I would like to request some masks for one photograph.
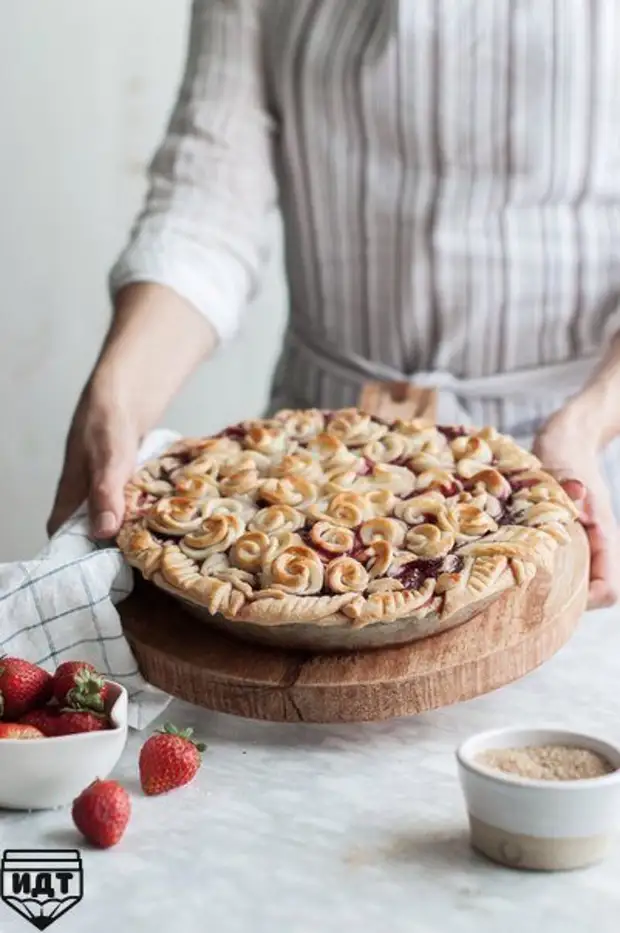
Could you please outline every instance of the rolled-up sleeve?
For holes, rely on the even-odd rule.
[[[222,343],[237,331],[242,311],[256,290],[267,251],[269,225],[266,220],[277,199],[272,157],[272,122],[265,104],[260,15],[261,0],[194,0],[187,66],[165,138],[151,162],[146,202],[134,225],[129,241],[112,269],[109,282],[112,298],[123,285],[144,281],[168,286],[189,302],[210,321]]]

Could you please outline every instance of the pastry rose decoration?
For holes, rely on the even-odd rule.
[[[180,544],[181,549],[189,556],[199,559],[204,559],[210,554],[217,552],[223,552],[229,549],[245,530],[245,525],[238,515],[230,514],[218,514],[206,519],[197,531],[186,534]]]
[[[314,456],[308,451],[301,449],[292,454],[286,455],[273,466],[271,468],[270,472],[273,477],[280,478],[285,478],[293,476],[299,476],[304,477],[312,482],[316,482],[322,479],[323,472],[320,464]]]
[[[499,499],[507,499],[511,494],[511,486],[507,479],[497,470],[492,468],[489,468],[476,471],[470,478],[470,485],[475,493],[484,491]]]
[[[344,491],[351,490],[356,483],[358,478],[358,473],[348,467],[336,466],[338,467],[329,468],[325,470],[325,475],[326,481],[322,491],[324,495],[331,496]]]
[[[318,555],[308,547],[302,546],[293,546],[281,552],[270,565],[267,574],[267,585],[295,595],[312,595],[320,592],[323,586],[324,578],[324,567]]]
[[[257,510],[252,502],[245,497],[219,497],[207,499],[204,504],[204,513],[205,517],[211,517],[217,515],[237,515],[246,522]]]
[[[270,548],[270,538],[263,531],[244,532],[234,543],[230,555],[231,562],[235,567],[251,573],[255,573],[262,569],[264,558]]]
[[[501,473],[511,473],[524,470],[535,470],[540,469],[541,465],[539,460],[532,454],[520,449],[506,438],[500,437],[499,441],[490,444],[494,455],[494,465]]]
[[[320,461],[324,470],[327,470],[338,467],[342,469],[352,464],[356,464],[358,459],[356,454],[352,451],[335,435],[324,432],[311,439],[308,443],[307,447],[308,451]]]
[[[369,583],[369,577],[365,568],[356,560],[350,557],[340,557],[331,561],[326,568],[326,580],[329,587],[336,593],[363,592]]]
[[[491,448],[484,439],[474,436],[463,436],[454,439],[450,446],[456,460],[474,460],[484,464],[490,464],[493,459],[493,453]]]
[[[202,461],[214,463],[224,463],[236,460],[242,452],[242,448],[238,441],[223,435],[222,437],[212,438],[199,441],[192,445],[193,459],[193,464],[198,465]]]
[[[453,469],[453,459],[449,448],[438,448],[440,449],[426,450],[422,451],[408,460],[407,467],[417,474],[425,473],[425,471],[439,469]]]
[[[372,519],[363,523],[359,530],[360,539],[364,545],[371,545],[378,541],[386,541],[396,547],[400,547],[404,543],[407,527],[404,523],[394,519],[383,517]]]
[[[366,548],[361,558],[369,574],[370,578],[374,579],[388,574],[391,568],[395,558],[395,551],[393,545],[385,540],[376,540],[373,544]]]
[[[355,535],[353,531],[342,525],[333,524],[327,521],[319,521],[312,526],[310,533],[310,538],[313,545],[331,555],[337,555],[346,553],[354,549],[355,543]]]
[[[173,488],[172,484],[156,475],[159,472],[156,464],[150,465],[146,464],[136,475],[134,481],[136,487],[141,490],[154,496],[166,496],[172,494]],[[180,489],[178,494],[183,495],[183,493]]]
[[[179,496],[197,500],[220,496],[218,484],[211,475],[189,475],[181,474],[175,480],[175,487],[176,491]]]
[[[365,499],[368,507],[376,517],[389,515],[394,509],[398,501],[395,495],[387,489],[374,489],[365,493]]]
[[[273,533],[269,538],[269,546],[264,556],[264,568],[271,564],[280,553],[293,547],[305,545],[300,535],[295,532],[284,530]]]
[[[171,475],[176,485],[182,477],[210,477],[215,480],[219,475],[222,465],[222,460],[208,454],[204,454],[195,460],[179,468]]]
[[[157,532],[176,536],[180,536],[200,527],[207,513],[207,502],[185,497],[171,497],[158,500],[148,512],[147,521],[150,528]]]
[[[283,425],[277,422],[261,424],[259,423],[251,426],[246,434],[245,439],[247,447],[261,453],[268,455],[280,454],[286,451],[289,441],[289,437]]]
[[[491,515],[473,505],[462,503],[454,506],[449,512],[449,522],[455,532],[457,542],[461,542],[471,538],[477,538],[497,530],[498,525]]]
[[[419,495],[401,501],[396,503],[394,510],[396,517],[403,520],[409,525],[413,525],[424,521],[425,516],[433,516],[436,520],[444,516],[446,512],[446,505],[444,497],[439,492],[431,492],[425,495]]]
[[[359,526],[369,512],[368,504],[364,496],[354,492],[339,492],[332,497],[322,507],[318,505],[309,510],[310,517],[351,528]]]
[[[409,469],[393,464],[377,464],[368,475],[359,477],[355,485],[362,491],[367,491],[379,489],[387,490],[396,496],[408,495],[413,491],[416,484],[416,477]]]
[[[305,441],[310,440],[323,430],[325,419],[323,412],[317,409],[310,409],[301,411],[287,410],[282,410],[276,414],[275,419],[282,424],[288,436],[300,441]]]
[[[416,485],[416,491],[420,492],[424,492],[436,490],[441,491],[444,496],[449,497],[459,492],[462,487],[458,485],[452,473],[438,467],[426,470],[418,475]]]
[[[272,478],[268,479],[261,484],[258,491],[259,497],[273,504],[289,506],[300,509],[306,509],[317,499],[318,487],[301,476],[292,476],[283,479]]]
[[[380,438],[370,442],[363,449],[363,454],[372,461],[388,463],[402,459],[414,451],[414,444],[411,437],[389,431]]]
[[[437,525],[429,524],[420,524],[408,531],[406,538],[406,548],[418,557],[432,559],[443,557],[451,551],[455,544],[455,537],[454,533],[440,529]]]
[[[373,440],[387,433],[388,428],[376,422],[369,416],[355,409],[340,411],[335,417],[331,419],[326,429],[328,433],[333,435],[350,447],[361,447]]]
[[[268,535],[283,531],[295,531],[304,525],[305,519],[303,513],[289,505],[273,505],[257,511],[248,525],[249,531],[261,531]]]
[[[261,479],[256,462],[252,458],[248,457],[237,463],[222,468],[219,483],[220,492],[226,497],[247,495],[255,491],[260,484]]]

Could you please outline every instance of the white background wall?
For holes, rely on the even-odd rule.
[[[32,555],[45,539],[44,527],[60,465],[65,431],[76,398],[94,358],[109,316],[105,282],[108,269],[123,243],[144,191],[144,168],[167,120],[183,65],[190,0],[3,0],[0,45],[0,460],[3,496],[0,561]],[[248,312],[244,332],[231,348],[197,374],[166,415],[165,424],[187,433],[203,433],[261,410],[277,352],[285,311],[285,296],[278,248],[258,301]]]

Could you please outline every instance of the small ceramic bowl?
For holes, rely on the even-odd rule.
[[[108,712],[113,728],[101,731],[31,740],[0,739],[0,808],[19,810],[40,810],[56,808],[70,804],[80,792],[95,779],[107,777],[119,760],[126,744],[128,731],[128,699],[126,689],[119,684],[109,681]]]
[[[578,868],[600,861],[606,856],[620,831],[620,770],[601,777],[564,781],[531,779],[495,770],[475,760],[484,751],[533,746],[556,745],[582,748],[596,753],[608,760],[612,768],[620,768],[620,747],[589,735],[549,728],[513,728],[495,730],[475,735],[464,742],[456,752],[459,774],[469,816],[472,846],[494,861],[515,868],[552,871]]]

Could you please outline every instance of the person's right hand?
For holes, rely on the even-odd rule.
[[[84,501],[88,501],[91,532],[94,537],[103,539],[112,538],[118,531],[124,515],[124,486],[134,471],[140,436],[126,406],[122,406],[109,387],[91,383],[85,390],[75,411],[66,443],[65,460],[54,503],[47,525],[47,532],[51,537]]]

